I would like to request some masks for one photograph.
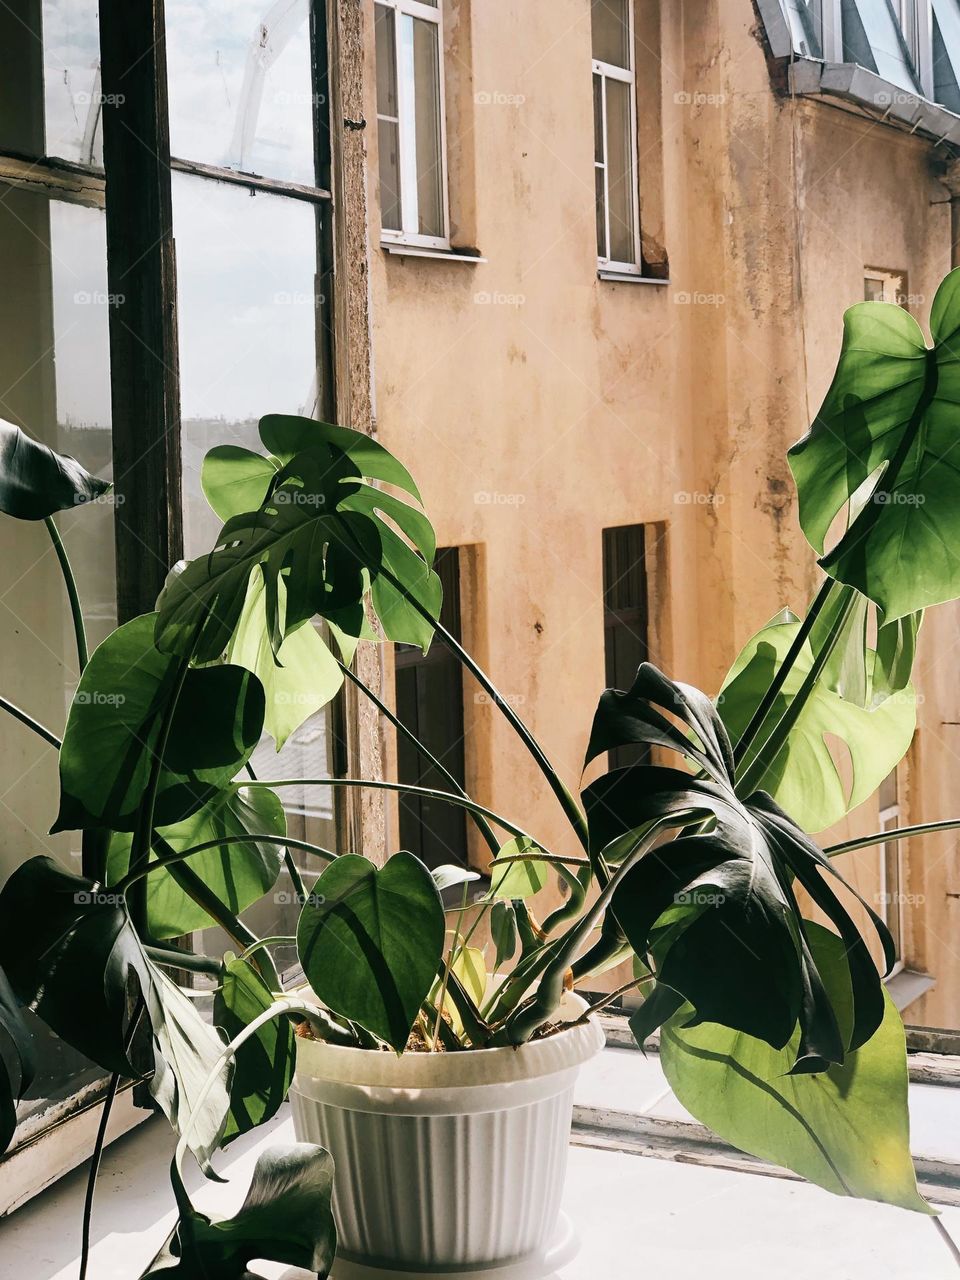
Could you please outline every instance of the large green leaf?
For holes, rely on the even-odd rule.
[[[179,1133],[198,1101],[200,1090],[218,1062],[223,1043],[192,1002],[147,958],[131,922],[123,899],[86,879],[67,872],[49,857],[35,857],[18,867],[0,892],[0,961],[19,1000],[30,1005],[55,1033],[105,1070],[129,1076],[138,1074],[125,1046],[132,995],[143,995],[153,1059],[149,1088]],[[229,1109],[229,1069],[222,1067],[188,1135],[189,1145],[205,1169],[218,1142]]]
[[[264,689],[265,701],[264,728],[274,738],[278,752],[292,733],[316,712],[332,701],[342,685],[344,677],[337,661],[312,624],[308,621],[286,634],[278,652],[274,656],[266,625],[265,587],[261,571],[255,568],[249,581],[246,601],[235,632],[225,651],[227,660],[254,673]],[[281,581],[278,585],[282,607],[285,601],[285,588]]]
[[[689,1026],[690,1006],[682,1007],[661,1030],[661,1060],[668,1080],[679,1101],[698,1119],[732,1144],[756,1156],[788,1168],[833,1193],[881,1201],[928,1214],[933,1212],[918,1192],[909,1148],[908,1081],[904,1028],[892,1000],[885,993],[883,1022],[871,1039],[839,1064],[816,1076],[790,1074],[799,1045],[799,1033],[779,1052],[761,1041],[712,1023]],[[847,1044],[852,1034],[853,1003],[842,938],[808,921],[806,928],[814,956]]]
[[[543,890],[547,883],[549,867],[547,863],[536,859],[535,855],[542,851],[530,837],[517,837],[506,843],[499,851],[490,868],[490,895],[495,898],[509,900],[531,897]],[[500,859],[523,857],[522,861],[511,862],[506,865],[498,866]]]
[[[956,502],[960,422],[960,270],[953,271],[941,283],[929,317],[934,346],[928,350],[919,324],[902,308],[880,303],[861,303],[846,311],[840,360],[828,394],[808,434],[788,454],[798,489],[800,522],[827,573],[861,591],[880,606],[887,622],[960,595],[960,507]],[[822,555],[834,517],[852,502],[860,509],[835,546]],[[863,488],[879,482],[874,499],[863,501]]]
[[[802,1030],[794,1070],[815,1071],[844,1058],[837,1022],[807,942],[792,884],[797,879],[841,932],[848,945],[848,962],[855,998],[855,1045],[867,1041],[883,1018],[881,979],[849,914],[827,881],[838,874],[824,855],[763,791],[741,799],[736,790],[732,754],[727,733],[711,700],[695,688],[669,681],[649,663],[643,665],[630,692],[607,691],[600,700],[587,758],[627,744],[658,746],[694,763],[701,776],[661,766],[636,765],[607,774],[584,791],[592,857],[621,862],[658,823],[669,817],[686,828],[675,839],[651,848],[623,878],[612,899],[613,914],[639,958],[656,957],[654,967],[664,988],[653,1007],[671,1013],[669,991],[690,1001],[700,1018],[752,1035],[780,1049],[790,1041],[799,1020]],[[870,914],[892,965],[893,945],[882,921]]]
[[[180,1222],[159,1255],[144,1272],[140,1280],[253,1280],[247,1265],[257,1259],[301,1268],[325,1280],[335,1257],[337,1238],[331,1203],[334,1170],[332,1158],[321,1146],[298,1143],[269,1149],[258,1157],[248,1193],[238,1213],[226,1220],[213,1220],[192,1208],[175,1164],[171,1173],[181,1214]]]
[[[286,818],[280,799],[267,788],[250,789],[242,786],[217,792],[200,810],[181,822],[158,828],[157,837],[176,853],[213,840],[244,835],[270,835],[281,837],[286,834]],[[282,845],[263,843],[230,843],[193,855],[187,864],[234,914],[238,914],[266,894],[277,881],[282,861]],[[169,870],[153,870],[147,880],[147,929],[155,939],[173,938],[208,927],[212,922],[206,912],[183,890]],[[108,851],[107,884],[116,883],[129,869],[131,835],[119,832],[112,837]]]
[[[55,513],[96,499],[110,488],[110,483],[92,476],[72,457],[57,453],[27,435],[18,427],[0,418],[0,511],[19,519],[40,520]]]
[[[114,631],[95,651],[83,673],[69,715],[60,757],[61,803],[54,831],[103,826],[119,831],[134,830],[139,805],[148,784],[166,708],[178,678],[179,659],[159,651],[154,642],[155,614],[140,616]],[[260,737],[264,711],[263,691],[257,681],[239,666],[222,666],[187,670],[165,753],[156,809],[158,824],[177,822],[197,810],[212,792],[230,781],[252,753]]]
[[[444,946],[444,912],[438,891],[428,869],[414,855],[404,852],[393,855],[382,869],[359,855],[343,855],[330,864],[318,879],[301,914],[297,936],[298,954],[307,979],[318,997],[335,1012],[357,1023],[402,1052],[416,1017],[433,984]]]
[[[263,1123],[275,1114],[286,1097],[295,1067],[295,1040],[293,1027],[287,1018],[275,1018],[265,1024],[235,1052],[235,1066],[230,1095],[230,1110],[222,1140],[223,1144]],[[232,1040],[273,1004],[275,997],[249,962],[227,952],[224,959],[221,983],[214,1000],[214,1022]]]
[[[16,1104],[32,1083],[36,1068],[35,1056],[30,1032],[24,1021],[21,1010],[4,971],[0,967],[0,1155],[4,1152],[11,1141],[17,1126]]]
[[[873,675],[878,663],[874,652],[868,649],[864,703],[847,699],[823,680],[814,686],[776,759],[769,761],[757,785],[767,791],[806,831],[822,831],[842,819],[852,809],[869,798],[908,750],[916,727],[916,702],[909,682],[896,693],[887,686],[883,700],[873,709]],[[797,636],[800,622],[789,610],[782,611],[747,643],[728,673],[717,701],[720,715],[731,737],[736,741],[746,727]],[[783,715],[798,693],[814,662],[814,648],[807,642],[794,663],[771,712],[771,724]],[[838,763],[831,748],[831,738],[840,740],[846,747],[848,762]],[[765,742],[761,733],[746,754],[742,767],[748,767]],[[850,635],[854,671],[859,665],[860,636],[858,631]],[[838,666],[837,681],[860,682]],[[852,776],[849,787],[844,778],[847,766]]]

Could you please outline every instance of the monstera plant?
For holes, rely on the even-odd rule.
[[[335,1250],[329,1156],[306,1142],[263,1155],[246,1202],[234,1219],[213,1222],[192,1207],[179,1172],[189,1153],[211,1177],[217,1149],[274,1116],[291,1083],[296,1033],[369,1051],[466,1053],[565,1034],[557,1014],[565,989],[628,961],[635,967],[623,990],[645,994],[630,1023],[639,1045],[659,1029],[663,1069],[682,1104],[729,1141],[835,1192],[932,1213],[918,1191],[908,1145],[905,1032],[873,956],[893,965],[893,945],[883,921],[863,902],[875,949],[850,913],[835,855],[890,838],[890,831],[823,849],[813,837],[871,795],[907,750],[916,721],[911,669],[923,609],[960,595],[960,510],[950,454],[960,433],[960,272],[950,275],[936,295],[930,349],[914,321],[897,307],[867,302],[848,311],[837,375],[810,433],[790,451],[804,532],[820,556],[824,582],[804,615],[785,609],[744,646],[715,699],[644,664],[630,689],[603,692],[586,742],[585,765],[630,745],[642,761],[603,773],[575,796],[494,683],[441,625],[434,534],[409,471],[369,437],[332,424],[275,415],[261,420],[262,452],[216,447],[203,466],[203,492],[224,526],[208,554],[173,568],[154,612],[121,625],[87,660],[81,613],[53,513],[99,495],[104,485],[6,424],[0,430],[0,508],[14,518],[48,521],[74,608],[82,673],[62,738],[5,699],[0,705],[59,748],[61,795],[52,830],[83,833],[83,875],[29,850],[0,895],[1,1137],[11,1140],[16,1097],[29,1085],[32,1053],[19,1008],[28,1004],[56,1033],[112,1074],[108,1105],[121,1077],[142,1078],[180,1137],[172,1174],[180,1224],[144,1274],[240,1278],[258,1257],[327,1273]],[[507,718],[568,819],[569,837],[557,848],[470,796],[353,670],[357,645],[394,641],[428,647],[438,632]],[[490,849],[490,887],[467,908],[468,869],[428,870],[414,855],[367,848],[336,853],[287,835],[282,796],[290,786],[386,787],[464,808]],[[353,778],[257,779],[248,762],[264,731],[279,745],[349,678],[446,778],[446,790]],[[259,938],[243,917],[286,868],[303,903],[295,938]],[[284,993],[272,950],[295,943],[310,991]],[[215,922],[230,942],[222,957],[194,954],[173,940]],[[210,1019],[181,985],[189,969],[212,977]],[[317,859],[317,879],[305,884],[291,849]],[[848,751],[853,781],[847,784],[826,735]],[[544,917],[535,899],[559,883],[564,895]],[[440,893],[460,886],[462,904],[448,913]],[[948,820],[903,830],[902,835],[960,825]],[[483,950],[471,944],[484,920],[491,940]]]

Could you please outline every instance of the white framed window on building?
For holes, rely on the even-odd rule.
[[[595,163],[597,242],[598,263],[601,270],[638,275],[642,273],[639,218],[639,194],[637,176],[637,124],[634,32],[632,0],[592,0],[591,14],[595,141]]]
[[[449,248],[445,128],[442,11],[438,0],[379,0],[375,5],[378,139],[382,240],[438,249]]]
[[[881,913],[894,941],[896,952],[896,963],[890,978],[904,968],[903,940],[904,936],[904,882],[902,849],[900,840],[889,840],[880,847],[880,893]],[[880,829],[885,832],[892,831],[901,826],[901,810],[898,775],[895,769],[882,783],[879,791]]]

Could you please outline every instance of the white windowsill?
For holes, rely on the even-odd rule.
[[[918,1000],[936,985],[936,979],[931,975],[904,968],[887,980],[884,984],[894,1003],[901,1013]]]
[[[392,255],[435,259],[455,263],[473,265],[486,263],[488,259],[482,256],[464,253],[454,249],[442,249],[413,245],[392,241],[382,241],[381,248],[386,252]]]
[[[755,1163],[750,1175],[698,1150],[695,1139],[681,1152],[664,1125],[685,1116],[663,1080],[657,1056],[609,1049],[584,1068],[576,1092],[577,1115],[564,1198],[566,1212],[580,1236],[579,1253],[559,1266],[550,1280],[593,1280],[598,1275],[622,1276],[630,1250],[642,1249],[643,1273],[696,1280],[708,1273],[717,1280],[772,1275],[828,1274],[850,1280],[953,1280],[957,1273],[945,1249],[923,1217],[879,1204],[842,1199],[806,1184],[772,1175]],[[92,1276],[99,1280],[127,1280],[138,1274],[164,1239],[175,1217],[167,1170],[174,1141],[166,1122],[157,1117],[111,1146],[105,1154],[93,1224]],[[75,1280],[78,1228],[85,1177],[79,1169],[0,1224],[1,1275],[53,1280]],[[257,1154],[267,1146],[293,1140],[290,1110],[285,1106],[273,1122],[235,1142],[215,1159],[228,1184],[210,1183],[187,1161],[187,1186],[202,1212],[233,1213],[244,1196]],[[916,1101],[910,1089],[916,1150],[928,1150],[935,1143],[941,1157],[949,1160],[957,1143],[949,1095],[960,1091],[925,1088]],[[585,1112],[613,1114],[628,1105],[639,1121],[660,1121],[637,1144],[615,1129],[600,1138],[583,1124]],[[271,1280],[308,1280],[308,1273],[278,1265],[258,1264],[253,1269]],[[955,1237],[960,1231],[960,1209],[947,1207],[942,1218]],[[331,1276],[350,1274],[335,1267]]]
[[[600,267],[597,272],[598,279],[611,282],[646,285],[667,286],[671,283],[669,278],[647,276],[637,273],[623,272],[612,269]]]

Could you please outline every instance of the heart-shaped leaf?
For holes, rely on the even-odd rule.
[[[117,831],[133,831],[139,804],[148,784],[165,710],[178,678],[179,658],[160,652],[154,642],[155,614],[141,616],[115,630],[95,651],[83,673],[69,715],[60,757],[61,803],[54,831],[101,826]],[[260,738],[264,711],[263,692],[257,681],[239,666],[222,666],[187,670],[165,753],[156,809],[158,824],[178,822],[196,811],[215,790],[227,784],[248,759]]]
[[[92,476],[72,457],[56,453],[9,422],[0,419],[0,511],[19,519],[41,520],[57,512],[94,500],[109,490],[110,483]]]
[[[413,854],[402,852],[391,857],[382,869],[358,855],[343,855],[329,865],[316,882],[300,917],[297,939],[299,957],[307,979],[317,996],[333,1011],[357,1023],[401,1052],[405,1047],[414,1022],[433,984],[444,946],[444,912],[437,888],[427,868]]]
[[[732,754],[727,733],[710,699],[691,687],[670,681],[649,664],[643,664],[630,692],[606,691],[598,709],[587,757],[636,742],[668,749],[692,761],[705,777],[659,766],[636,765],[604,775],[584,792],[592,856],[617,862],[637,848],[654,823],[673,816],[686,830],[669,842],[652,848],[627,872],[614,895],[611,909],[638,957],[655,956],[659,981],[692,1003],[699,1017],[754,1036],[779,1049],[789,1041],[799,1020],[802,1030],[795,1070],[813,1071],[843,1059],[844,1047],[806,938],[792,885],[796,877],[844,936],[855,1000],[854,1048],[868,1040],[883,1018],[881,979],[854,922],[824,877],[838,875],[827,858],[762,791],[743,799],[736,792]],[[882,921],[870,913],[891,965],[893,944]],[[661,995],[664,1011],[673,1012]]]
[[[257,1160],[249,1190],[240,1211],[230,1219],[214,1220],[193,1210],[175,1165],[172,1171],[175,1192],[182,1219],[159,1255],[142,1275],[142,1280],[251,1280],[248,1264],[257,1259],[301,1268],[326,1280],[336,1252],[337,1236],[331,1205],[334,1169],[332,1158],[321,1146],[298,1143],[267,1149]]]
[[[888,623],[933,604],[960,597],[960,508],[957,503],[954,450],[960,436],[960,360],[960,269],[946,276],[934,299],[929,323],[934,345],[928,349],[918,323],[902,308],[880,303],[861,303],[846,311],[840,360],[830,389],[808,434],[788,454],[798,490],[800,523],[826,571],[875,601]],[[838,542],[824,555],[825,542],[836,515],[851,503],[859,510]],[[864,499],[864,489],[879,484],[872,499]]]
[[[823,831],[871,796],[908,750],[916,727],[916,698],[909,683],[894,695],[888,684],[884,699],[873,709],[873,673],[878,664],[874,651],[867,650],[865,704],[845,698],[823,681],[814,686],[777,758],[769,762],[758,784],[807,831]],[[736,740],[746,727],[792,645],[800,626],[798,617],[785,609],[746,644],[727,676],[718,699],[718,710],[732,738]],[[794,700],[814,662],[814,650],[808,642],[796,658],[772,710],[769,723],[775,723]],[[848,787],[829,744],[831,737],[841,740],[849,754],[853,782]],[[765,741],[759,734],[745,757],[741,768],[748,768]]]
[[[489,894],[494,898],[511,900],[522,899],[533,896],[545,888],[548,880],[549,864],[536,859],[536,854],[542,852],[530,837],[516,837],[502,846],[492,864],[490,870],[491,885]],[[524,860],[497,866],[501,859],[518,857]]]
[[[151,1033],[154,1069],[148,1083],[152,1094],[180,1133],[220,1055],[223,1044],[192,1002],[146,957],[121,897],[66,871],[48,857],[36,857],[19,866],[0,892],[0,961],[19,1000],[30,1005],[55,1033],[105,1070],[130,1076],[138,1074],[125,1048],[131,994],[141,993]],[[229,1105],[229,1069],[223,1067],[189,1131],[189,1145],[205,1170],[218,1143]]]
[[[661,1060],[667,1078],[682,1106],[726,1140],[756,1156],[788,1168],[831,1192],[889,1203],[927,1214],[934,1212],[918,1193],[909,1145],[908,1080],[904,1027],[889,995],[884,993],[884,1015],[877,1032],[843,1062],[816,1076],[791,1074],[791,1065],[799,1050],[799,1033],[779,1052],[761,1041],[711,1023],[690,1026],[691,1006],[681,1007],[661,1030]],[[847,1045],[852,1035],[853,1003],[843,940],[820,926],[805,922],[811,950]]]
[[[261,1026],[257,1032],[237,1049],[230,1095],[230,1110],[222,1139],[222,1145],[263,1123],[275,1114],[286,1097],[295,1067],[295,1040],[293,1026],[286,1018],[275,1018]],[[220,987],[214,998],[214,1022],[231,1040],[273,1004],[275,998],[260,976],[248,961],[226,953]]]
[[[217,792],[199,811],[181,822],[159,828],[156,835],[175,853],[215,840],[246,835],[271,835],[279,837],[286,835],[286,818],[280,799],[268,789],[237,787]],[[193,855],[187,864],[235,915],[240,913],[270,891],[278,877],[282,861],[282,846],[271,843],[230,843]],[[147,925],[150,936],[157,939],[173,938],[208,927],[211,922],[205,910],[186,893],[168,870],[154,870],[147,879]],[[114,885],[128,871],[132,839],[127,832],[113,835],[108,851],[107,882]]]

